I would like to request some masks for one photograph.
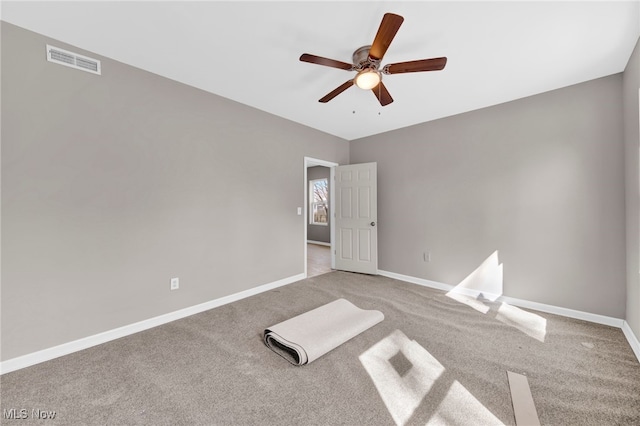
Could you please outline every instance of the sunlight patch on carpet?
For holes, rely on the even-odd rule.
[[[497,249],[472,272],[456,286],[445,295],[458,302],[466,305],[483,314],[490,314],[491,306],[484,301],[496,302],[503,293],[503,264],[499,262]],[[546,334],[546,319],[540,316],[507,304],[503,302],[494,317],[503,323],[517,329],[538,341],[544,342]]]
[[[455,379],[449,389],[446,395],[427,424],[428,425],[502,425],[504,424],[487,409],[461,384]]]
[[[546,334],[546,327],[547,323],[546,319],[538,315],[508,304],[502,303],[495,318],[507,325],[514,327],[533,338],[541,342],[544,342]]]
[[[400,329],[395,331],[359,356],[360,361],[372,380],[381,398],[394,421],[398,425],[404,425],[409,422],[416,411],[429,396],[429,392],[437,381],[441,380],[445,369],[443,365],[415,340],[410,340]],[[450,388],[427,424],[450,424],[447,419],[452,418],[479,421],[483,424],[503,424],[457,381],[443,383]]]
[[[403,425],[410,419],[414,411],[420,404],[422,400],[429,391],[432,385],[444,371],[444,367],[427,351],[415,341],[411,340],[399,330],[395,331],[360,355],[359,359],[373,381],[383,401],[396,424]],[[399,352],[412,365],[405,371],[399,372],[391,360],[397,359]]]
[[[478,296],[474,297],[464,294],[455,292],[453,290],[446,294],[450,298],[456,301],[464,304],[470,307],[483,314],[487,314],[491,308],[480,300]]]
[[[457,296],[466,296],[473,299],[477,302],[476,299],[483,298],[492,301],[497,300],[503,293],[503,264],[499,263],[498,254],[497,249],[486,259],[479,266],[457,285],[447,293],[447,296],[454,298]],[[468,305],[477,310],[478,303]],[[455,299],[464,303],[465,298],[460,298],[461,300]],[[481,305],[485,306],[480,302]]]

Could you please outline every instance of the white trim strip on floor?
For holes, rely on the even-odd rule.
[[[508,379],[515,418],[515,422],[517,426],[540,426],[540,422],[537,413],[531,392],[527,377],[523,375],[509,371],[507,371]]]

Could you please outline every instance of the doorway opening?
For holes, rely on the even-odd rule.
[[[306,277],[316,276],[330,271],[335,268],[334,225],[334,197],[333,184],[335,177],[335,168],[339,164],[332,162],[313,158],[305,157],[304,163],[304,269]]]

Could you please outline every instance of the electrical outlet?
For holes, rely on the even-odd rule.
[[[179,278],[175,277],[177,278],[172,278],[170,281],[170,288],[171,290],[175,290],[179,289]]]

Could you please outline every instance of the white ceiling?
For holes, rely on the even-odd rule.
[[[286,2],[261,1],[209,2],[3,2],[1,6],[1,19],[96,53],[199,88],[346,139],[351,140],[532,95],[623,71],[640,33],[639,1],[434,2],[364,2],[310,1]],[[396,102],[382,108],[372,93],[352,87],[325,105],[316,101],[355,75],[351,72],[300,62],[299,56],[306,52],[350,63],[354,49],[371,43],[385,11],[400,14],[405,20],[383,60],[382,64],[443,56],[449,57],[444,71],[384,76],[384,82]]]

